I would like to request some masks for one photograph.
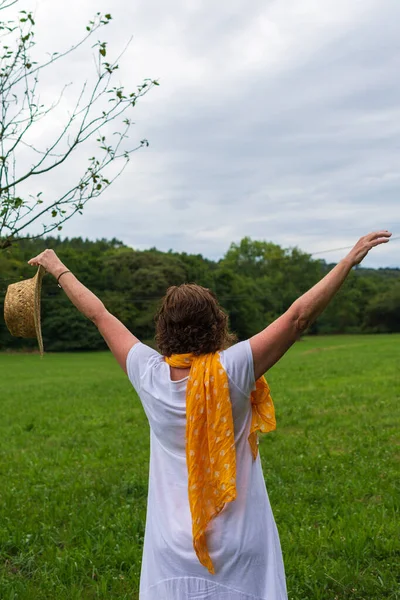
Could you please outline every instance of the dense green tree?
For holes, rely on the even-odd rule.
[[[241,339],[245,339],[266,326],[263,307],[259,287],[255,281],[250,278],[246,278],[225,266],[220,266],[216,273],[213,287],[220,302],[230,316],[230,325],[233,332]]]
[[[169,286],[193,281],[213,290],[229,314],[231,328],[241,339],[245,339],[264,328],[287,309],[294,300],[308,289],[334,266],[315,260],[297,248],[286,250],[274,244],[256,241],[246,238],[238,244],[232,244],[224,257],[217,262],[206,259],[200,255],[172,252],[161,252],[156,249],[140,251],[127,247],[118,239],[90,241],[80,238],[49,237],[42,239],[25,239],[0,253],[0,316],[3,312],[4,295],[8,284],[33,275],[34,271],[27,263],[28,259],[47,248],[53,248],[79,279],[99,296],[109,310],[119,318],[142,340],[149,342],[154,338],[154,316],[161,298]],[[311,334],[373,331],[399,331],[400,298],[400,269],[367,269],[357,268],[350,275],[339,293],[310,330]],[[43,337],[47,351],[99,350],[106,347],[94,326],[80,315],[51,277],[46,276],[43,281],[42,306]],[[11,337],[0,317],[0,349],[36,348],[36,340],[23,340]]]
[[[379,294],[371,299],[367,307],[365,318],[365,325],[379,332],[400,332],[400,282],[398,282],[388,290]]]

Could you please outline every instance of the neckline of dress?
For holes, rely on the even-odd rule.
[[[189,376],[187,376],[184,378],[177,380],[172,380],[170,376],[170,372],[169,374],[169,379],[170,383],[171,383],[175,384],[180,383],[187,380]]]
[[[183,382],[187,380],[188,380],[189,374],[185,377],[181,379],[177,380],[173,380],[171,377],[171,374],[170,367],[165,361],[165,364],[168,369],[168,378],[169,382],[175,384]]]

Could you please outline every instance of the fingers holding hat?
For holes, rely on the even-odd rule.
[[[65,268],[65,267],[58,257],[54,251],[50,249],[46,249],[45,251],[34,257],[27,262],[32,266],[42,266],[45,270],[51,274],[56,277],[61,268]]]

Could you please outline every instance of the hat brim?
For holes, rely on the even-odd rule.
[[[41,356],[43,356],[44,352],[43,340],[42,336],[41,325],[41,297],[42,281],[46,271],[42,266],[39,266],[38,270],[35,276],[36,280],[35,290],[34,305],[34,320],[35,324],[36,336],[38,341],[39,349]]]
[[[16,337],[28,338],[37,337],[40,353],[42,356],[44,351],[41,329],[41,290],[43,277],[46,272],[42,266],[39,266],[38,270],[33,278],[9,285],[6,294],[4,306],[4,316],[7,327],[11,334]]]

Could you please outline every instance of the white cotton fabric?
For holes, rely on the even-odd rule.
[[[251,421],[250,395],[255,386],[253,360],[249,341],[244,341],[220,353],[220,360],[228,375],[234,424],[237,467],[237,500],[227,504],[219,516],[211,522],[207,531],[207,544],[215,569],[215,575],[211,575],[205,567],[200,564],[193,548],[191,517],[188,496],[188,484],[185,447],[186,416],[185,411],[187,378],[173,382],[170,377],[170,368],[159,353],[142,343],[134,344],[127,357],[127,373],[140,398],[150,425],[150,457],[148,503],[140,585],[140,600],[287,600],[285,577],[279,538],[268,497],[259,456],[253,461],[248,439]]]

